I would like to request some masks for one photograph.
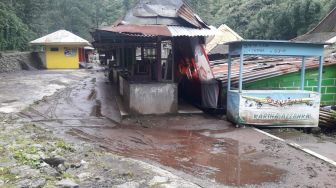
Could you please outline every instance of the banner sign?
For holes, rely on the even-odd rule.
[[[261,125],[298,125],[317,126],[319,118],[320,94],[313,92],[305,92],[305,91],[294,93],[283,91],[283,93],[275,93],[271,92],[267,93],[243,93],[239,95],[239,116],[240,120],[246,124]]]

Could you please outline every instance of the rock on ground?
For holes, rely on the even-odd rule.
[[[75,188],[79,187],[79,185],[71,180],[67,179],[66,179],[59,181],[56,185],[61,187],[64,188]]]

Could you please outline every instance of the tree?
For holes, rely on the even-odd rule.
[[[22,50],[26,49],[28,40],[28,37],[31,33],[28,28],[27,25],[24,24],[20,18],[15,15],[15,13],[11,9],[1,2],[0,3],[0,50]]]
[[[70,31],[77,35],[90,40],[91,37],[89,31],[94,28],[110,25],[132,8],[137,0],[29,0],[0,0],[0,50],[11,49],[26,49],[28,40],[29,41],[60,29],[65,29]],[[290,0],[210,0],[206,1],[194,0],[185,0],[196,12],[205,21],[210,25],[219,26],[224,23],[229,26],[245,38],[256,39],[291,39],[306,32],[312,28],[336,6],[336,0],[300,0],[296,1]]]

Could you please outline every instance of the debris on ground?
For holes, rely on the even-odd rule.
[[[35,52],[12,52],[10,53],[1,53],[0,58],[0,73],[8,72],[12,72],[24,70],[34,70],[43,69],[43,64],[40,56],[39,53]]]
[[[37,75],[33,72],[25,74],[25,81],[13,75],[6,75],[6,83],[0,82],[0,86],[5,90],[0,98],[0,110],[6,108],[12,108],[11,112],[0,114],[0,184],[17,187],[28,185],[32,187],[76,186],[83,187],[220,187],[226,186],[253,187],[304,187],[308,186],[319,187],[332,187],[336,179],[336,169],[330,165],[248,128],[237,129],[225,120],[209,115],[189,115],[145,116],[127,118],[121,121],[115,98],[117,91],[115,87],[106,82],[102,72],[97,72],[86,70],[79,70],[70,72],[63,71],[43,71]],[[10,91],[8,83],[20,84],[15,93]],[[23,93],[29,93],[28,99]]]
[[[320,113],[320,126],[321,126],[328,129],[336,129],[336,107],[328,106],[330,107],[327,107],[321,108]]]

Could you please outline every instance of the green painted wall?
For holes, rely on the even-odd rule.
[[[257,90],[255,89],[262,90],[281,90],[279,89],[288,90],[300,90],[301,80],[300,82],[301,77],[300,72],[295,72],[297,73],[292,73],[284,75],[266,79],[250,83],[244,84],[244,89],[251,90]],[[336,65],[332,65],[324,68],[323,74],[322,89],[322,98],[321,105],[336,105]],[[318,69],[312,69],[310,70],[306,70],[305,81],[305,90],[312,91],[317,91],[318,73]]]

